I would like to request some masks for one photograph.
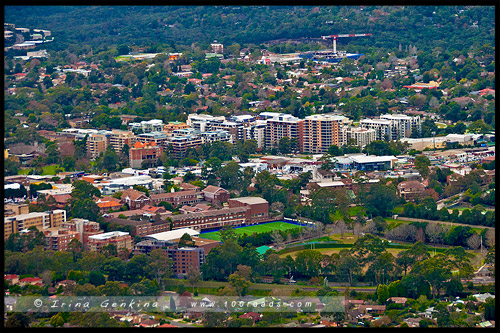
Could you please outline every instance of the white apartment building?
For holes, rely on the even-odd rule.
[[[265,144],[265,137],[266,125],[267,121],[262,120],[258,120],[254,122],[256,123],[250,125],[246,127],[244,127],[244,134],[245,140],[255,140],[257,143],[257,147],[261,149],[264,148]]]
[[[346,144],[350,139],[354,139],[358,147],[362,148],[371,142],[376,140],[376,131],[373,129],[364,128],[360,127],[345,127],[343,130],[344,136],[346,140]]]
[[[189,127],[199,130],[200,132],[204,132],[212,129],[212,124],[219,123],[225,121],[225,117],[224,116],[220,116],[216,117],[210,115],[204,114],[189,114],[186,123]]]
[[[140,129],[144,132],[143,133],[159,132],[163,130],[163,120],[159,119],[151,119],[153,120],[146,121],[142,121],[139,123],[129,123],[128,126],[129,130]]]
[[[417,133],[421,133],[421,120],[419,116],[412,117],[407,115],[401,114],[386,114],[380,116],[380,119],[384,119],[392,121],[393,123],[392,140],[396,140],[398,139],[411,137],[412,133],[416,132]]]
[[[201,133],[200,136],[202,140],[202,143],[209,143],[213,142],[218,141],[232,142],[232,138],[231,134],[227,131],[223,130],[216,130],[212,131],[209,131]]]
[[[394,126],[392,121],[387,119],[361,119],[360,123],[360,127],[362,128],[375,130],[376,134],[376,140],[381,140],[385,141],[387,140],[391,140],[393,137]]]

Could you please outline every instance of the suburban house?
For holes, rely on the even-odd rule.
[[[8,282],[10,286],[11,285],[14,285],[18,283],[19,281],[19,276],[15,274],[6,274],[8,275],[4,275],[4,280]]]
[[[252,320],[254,323],[259,321],[262,320],[262,314],[261,314],[254,312],[249,312],[239,316],[239,318],[248,319],[252,319]]]
[[[411,181],[404,181],[398,184],[397,188],[398,194],[398,195],[403,197],[406,200],[413,200],[421,196],[424,191],[425,191],[426,187],[425,185],[420,182],[413,180],[409,180]]]
[[[23,287],[27,285],[29,285],[44,286],[43,281],[41,278],[35,277],[27,277],[20,280],[19,279],[19,284],[22,288]]]

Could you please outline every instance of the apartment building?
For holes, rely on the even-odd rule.
[[[257,120],[254,124],[250,124],[249,126],[244,127],[244,134],[245,140],[255,140],[257,143],[257,147],[262,150],[265,146],[266,121],[261,120]]]
[[[164,125],[163,128],[163,132],[166,133],[167,136],[171,137],[174,130],[189,128],[187,127],[189,127],[186,123],[182,122],[174,121],[176,122],[169,122],[169,123]]]
[[[171,216],[170,218],[172,222],[172,230],[183,228],[191,228],[196,230],[200,230],[218,228],[228,225],[235,226],[239,226],[245,223],[247,207],[236,207],[232,208],[227,208],[216,210],[211,210],[203,212],[195,212],[187,214],[175,215]]]
[[[229,142],[233,142],[232,135],[228,132],[230,131],[222,130],[215,130],[211,131],[207,131],[200,134],[201,139],[203,144],[208,143],[210,143],[218,141]]]
[[[199,271],[201,266],[205,261],[205,252],[203,248],[187,247],[181,247],[183,248],[172,249],[167,251],[169,255],[173,262],[172,270],[174,275],[181,276],[186,276],[190,269],[195,269],[193,270]]]
[[[116,130],[112,130],[110,134],[108,135],[109,145],[111,145],[116,153],[119,154],[122,152],[125,145],[128,145],[129,148],[133,146],[136,141],[136,138],[133,132],[129,131]]]
[[[227,121],[223,121],[225,122],[221,122],[213,123],[211,127],[212,130],[224,130],[229,132],[232,138],[231,144],[232,143],[236,145],[237,141],[241,141],[245,139],[244,132],[244,124],[235,122]]]
[[[304,119],[303,144],[303,151],[309,153],[316,153],[322,154],[326,153],[331,145],[340,146],[344,144],[344,140],[342,128],[347,124],[348,120],[345,116],[323,115],[318,114],[309,116]]]
[[[4,205],[4,216],[10,216],[15,215],[28,214],[29,212],[29,205],[27,204],[18,204],[8,203]]]
[[[15,216],[4,217],[4,239],[8,238],[10,234],[19,232],[23,230],[26,230],[33,226],[40,230],[61,226],[66,220],[66,210],[52,210],[54,211],[40,212],[34,212],[26,214],[15,215]]]
[[[169,139],[167,144],[172,147],[172,155],[176,158],[183,158],[186,154],[187,149],[191,148],[195,149],[202,145],[202,140],[200,136],[194,135],[187,135],[185,136],[180,136],[172,137]]]
[[[146,133],[140,134],[136,136],[136,142],[145,143],[154,143],[158,146],[165,150],[167,149],[169,142],[169,138],[165,133],[161,132],[149,132],[151,133]]]
[[[152,165],[156,165],[159,158],[163,150],[160,146],[157,146],[155,142],[145,143],[137,142],[129,149],[129,162],[131,168],[141,168],[143,163],[144,162],[148,162]]]
[[[392,140],[395,140],[403,138],[407,138],[411,137],[412,133],[416,133],[421,134],[421,118],[418,116],[414,116],[414,117],[402,114],[387,114],[385,115],[381,115],[379,119],[384,119],[392,121],[393,125]]]
[[[117,250],[124,249],[131,250],[133,246],[133,240],[128,232],[113,231],[110,232],[94,235],[88,237],[88,249],[91,251],[100,252],[104,246],[112,244],[116,246]]]
[[[387,119],[360,119],[360,127],[362,128],[375,130],[376,136],[376,140],[382,140],[386,141],[388,140],[392,140],[393,136],[393,132],[395,131],[395,127],[392,121]]]
[[[80,235],[78,232],[62,228],[51,228],[51,229],[43,231],[46,240],[46,244],[45,249],[55,251],[67,251],[69,243],[74,239],[80,240]]]
[[[272,118],[267,119],[265,135],[265,147],[269,149],[273,148],[277,148],[280,140],[284,137],[295,138],[299,141],[299,147],[303,147],[303,140],[304,122],[305,121],[288,114],[277,114]]]
[[[100,153],[104,153],[108,145],[108,138],[103,134],[92,134],[88,136],[86,144],[87,152],[87,153],[91,160],[96,160],[99,156]]]
[[[211,46],[213,53],[222,54],[223,54],[224,50],[224,48],[223,44],[219,43],[216,42],[218,41],[213,41],[215,42],[211,43]]]
[[[376,140],[376,131],[373,129],[364,128],[360,127],[345,127],[343,130],[346,144],[350,139],[353,139],[358,147],[362,148],[371,142]]]
[[[61,227],[75,232],[79,234],[79,239],[83,246],[84,250],[88,250],[88,237],[91,236],[103,233],[103,230],[100,229],[100,224],[97,222],[93,222],[85,219],[76,218],[65,222],[61,224]]]
[[[128,127],[129,130],[139,130],[143,132],[144,133],[159,132],[163,130],[163,125],[164,127],[163,121],[160,119],[153,119],[151,120],[146,121],[142,121],[139,123],[128,123],[127,127]]]
[[[204,114],[199,114],[193,113],[195,114],[189,114],[186,123],[190,128],[196,129],[201,132],[204,132],[212,129],[212,124],[220,123],[225,121],[225,116],[215,116]]]

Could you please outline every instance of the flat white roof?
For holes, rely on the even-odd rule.
[[[181,238],[185,233],[189,234],[191,236],[197,236],[201,233],[193,229],[189,228],[180,228],[182,229],[178,229],[170,231],[152,234],[145,236],[145,237],[163,241],[168,241]]]
[[[354,156],[350,156],[349,158],[355,162],[358,163],[366,163],[381,162],[385,162],[394,160],[398,159],[394,156],[367,156],[358,155]]]
[[[115,179],[109,180],[109,184],[114,184],[133,185],[145,184],[152,181],[151,177],[146,175],[142,175],[140,176],[134,176]],[[102,183],[102,185],[106,185],[106,183]]]
[[[233,198],[233,200],[237,200],[237,201],[249,204],[256,204],[263,203],[267,203],[267,200],[264,199],[260,197],[242,197],[238,198]]]
[[[130,235],[129,234],[128,232],[116,231],[111,231],[113,232],[109,232],[96,235],[89,236],[88,238],[98,240],[103,240],[108,239],[114,237]]]
[[[325,182],[317,183],[318,186],[323,187],[330,187],[345,186],[345,184],[343,182],[339,181],[332,181],[328,182]]]

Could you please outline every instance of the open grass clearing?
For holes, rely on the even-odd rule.
[[[56,175],[56,169],[65,169],[60,166],[61,165],[54,164],[53,165],[43,166],[42,169],[42,175]],[[24,169],[19,169],[18,172],[19,175],[28,175],[32,169],[30,168],[26,168]]]
[[[301,226],[281,221],[276,221],[278,222],[273,222],[243,227],[233,228],[236,234],[241,235],[245,234],[250,235],[254,233],[260,233],[267,232],[275,230],[285,230],[297,228],[302,228]],[[218,241],[220,241],[220,235],[219,231],[213,231],[215,232],[202,233],[199,235],[200,237]]]

